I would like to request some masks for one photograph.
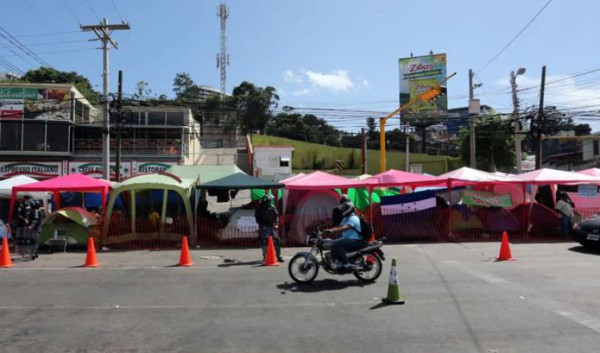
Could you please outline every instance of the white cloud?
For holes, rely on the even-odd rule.
[[[327,74],[310,71],[306,71],[306,75],[313,86],[319,88],[335,92],[347,92],[354,88],[354,84],[348,75],[346,71],[342,70],[338,70],[331,73]]]
[[[284,78],[285,82],[294,83],[301,83],[303,82],[301,74],[297,74],[295,73],[291,70],[286,70],[284,73]]]
[[[294,97],[295,96],[302,96],[311,95],[314,93],[310,90],[311,89],[306,88],[293,92]]]

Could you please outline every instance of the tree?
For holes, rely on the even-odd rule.
[[[276,92],[275,88],[268,86],[264,88],[258,87],[248,81],[243,81],[240,85],[234,88],[232,92],[232,96],[226,100],[226,104],[229,108],[237,113],[239,125],[244,133],[256,130],[264,131],[269,120],[271,118],[272,110],[278,106],[279,97]]]
[[[496,169],[511,170],[515,167],[514,142],[514,132],[510,128],[511,121],[498,115],[483,115],[477,124],[476,129],[476,164],[478,169],[494,172]],[[461,128],[460,134],[461,142],[461,158],[464,164],[468,164],[470,156],[469,151],[469,131],[465,128]]]
[[[200,86],[196,85],[188,73],[177,73],[174,79],[173,84],[173,90],[176,96],[176,100],[182,102],[198,102],[200,95]]]
[[[98,104],[98,99],[101,93],[94,91],[93,87],[89,80],[83,76],[75,72],[60,71],[53,68],[43,67],[38,68],[40,69],[30,70],[20,79],[25,82],[36,83],[64,83],[71,84],[93,105]]]
[[[152,93],[152,90],[147,88],[149,84],[148,82],[141,80],[136,83],[136,93],[134,94],[134,98],[138,100],[148,96]]]

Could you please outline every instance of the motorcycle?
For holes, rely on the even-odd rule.
[[[374,282],[380,275],[382,271],[382,262],[386,259],[381,249],[384,238],[370,243],[366,243],[364,247],[356,251],[346,253],[351,264],[355,265],[355,269],[349,272],[343,268],[342,264],[338,260],[333,258],[331,251],[334,239],[323,239],[323,234],[318,227],[316,231],[307,235],[307,244],[311,247],[309,252],[298,252],[290,261],[288,267],[288,271],[291,278],[298,283],[308,283],[314,280],[318,273],[320,266],[328,273],[342,275],[351,273],[359,280],[365,282]]]

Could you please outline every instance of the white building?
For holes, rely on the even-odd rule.
[[[291,146],[255,146],[253,150],[253,168],[255,176],[267,179],[280,179],[292,175],[292,153],[295,149]]]

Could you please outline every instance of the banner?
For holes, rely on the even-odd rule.
[[[437,207],[435,195],[433,191],[422,191],[403,195],[389,196],[381,197],[381,214],[384,216],[400,214],[417,212]]]
[[[429,90],[435,85],[446,78],[447,74],[446,67],[446,54],[433,54],[431,55],[403,58],[399,59],[400,81],[400,106],[402,106],[417,96]],[[419,114],[419,117],[439,115],[448,111],[447,95],[443,94],[429,102],[419,101],[410,106],[406,111],[402,113],[403,116]],[[446,93],[446,83],[442,84],[442,92]]]
[[[102,162],[68,162],[68,168],[69,174],[75,174],[77,173],[87,175],[91,177],[98,178],[102,178],[103,172]],[[129,177],[132,175],[132,167],[131,169],[132,162],[121,162],[120,167],[121,172],[120,175],[121,179]],[[111,161],[110,166],[110,179],[116,179],[115,168],[116,170],[116,163]]]
[[[0,162],[0,178],[9,178],[18,175],[23,175],[39,179],[50,178],[60,176],[62,175],[62,162]]]
[[[178,164],[174,162],[138,162],[140,161],[134,163],[134,169],[133,174],[135,175],[142,174],[157,173],[165,171],[172,166]]]
[[[578,185],[578,193],[580,196],[589,197],[596,197],[598,193],[598,185],[594,184],[580,184],[582,185]]]
[[[58,88],[54,89],[26,87],[0,87],[0,119],[21,119],[54,120],[70,120],[71,104],[71,97],[70,90]]]
[[[464,190],[464,192],[462,200],[463,204],[471,206],[491,207],[495,207],[508,208],[512,207],[512,198],[510,193],[498,194],[469,190]]]

